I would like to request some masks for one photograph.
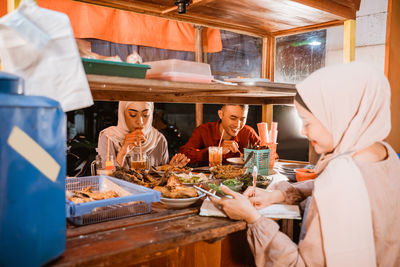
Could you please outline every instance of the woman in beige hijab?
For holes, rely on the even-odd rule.
[[[295,105],[303,122],[302,132],[321,156],[316,168],[319,174],[316,180],[292,184],[285,182],[278,183],[273,190],[256,189],[255,197],[250,197],[255,188],[250,188],[242,195],[223,188],[225,192],[233,196],[233,199],[214,200],[231,218],[247,220],[248,224],[248,240],[258,266],[400,266],[400,162],[397,155],[390,145],[384,142],[390,131],[390,86],[382,72],[364,64],[356,63],[328,67],[318,70],[296,86],[298,93],[295,100]],[[301,236],[298,246],[280,231],[277,223],[260,215],[256,209],[275,203],[297,204],[312,194],[312,199],[303,222],[305,231]]]
[[[152,126],[154,105],[152,102],[137,102],[119,101],[118,122],[117,126],[112,126],[107,128],[100,132],[98,143],[98,152],[104,164],[107,157],[107,147],[109,146],[109,154],[114,157],[114,165],[127,167],[126,156],[132,150],[141,146],[142,151],[146,153],[149,166],[157,166],[167,164],[169,159],[167,140],[161,133]],[[177,154],[171,159],[170,164],[174,166],[184,167],[190,160],[183,154]],[[110,145],[108,142],[108,135],[110,140]]]

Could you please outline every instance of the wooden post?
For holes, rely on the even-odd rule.
[[[274,79],[274,71],[275,49],[275,37],[269,36],[271,37],[263,38],[262,49],[262,78],[267,78],[271,81],[275,80]],[[262,122],[267,122],[269,126],[271,126],[273,119],[273,105],[271,104],[265,105],[267,104],[263,104],[262,107]]]
[[[398,19],[400,16],[400,2],[396,0],[388,0],[388,12],[386,32],[386,40],[385,63],[385,73],[391,85],[391,116],[392,128],[387,140],[395,150],[398,153],[400,153],[400,117],[397,115],[400,114],[400,49],[399,51],[400,43],[400,20]]]
[[[195,58],[196,62],[203,62],[203,39],[202,32],[203,28],[204,27],[195,25],[195,43],[196,47]],[[195,106],[196,126],[196,127],[202,124],[203,122],[203,104],[196,103]]]
[[[343,49],[343,62],[346,63],[350,62],[355,60],[355,43],[356,25],[356,21],[354,20],[346,20],[344,23],[344,28]]]

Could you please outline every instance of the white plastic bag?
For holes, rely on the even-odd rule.
[[[25,78],[25,94],[46,96],[59,101],[65,112],[93,105],[93,101],[69,20],[65,14],[38,7],[33,0],[22,0],[19,8],[0,19],[0,57],[2,61],[3,70]]]

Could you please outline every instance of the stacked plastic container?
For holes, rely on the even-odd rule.
[[[146,79],[153,79],[175,81],[183,82],[206,83],[211,83],[213,78],[209,64],[189,61],[173,59],[168,60],[154,61],[144,63],[151,66],[151,69],[147,70]]]
[[[0,266],[40,266],[62,254],[65,249],[66,233],[65,199],[66,129],[65,115],[56,101],[44,97],[23,95],[20,89],[20,81],[17,76],[0,72],[0,206]]]

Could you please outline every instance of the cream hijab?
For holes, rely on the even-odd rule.
[[[333,136],[334,149],[331,153],[322,155],[316,167],[320,174],[315,182],[314,196],[319,210],[325,255],[328,266],[376,266],[376,262],[371,211],[368,193],[361,173],[351,155],[356,152],[373,144],[384,140],[390,132],[390,85],[382,72],[368,65],[360,63],[349,63],[349,64],[326,67],[315,72],[296,86],[300,95],[307,106]]]
[[[128,109],[130,106],[134,106],[137,102],[127,101],[119,101],[118,118],[118,122],[117,126],[112,126],[107,128],[100,132],[99,138],[104,134],[110,134],[110,139],[113,143],[118,151],[120,150],[122,145],[125,138],[125,135],[129,133],[129,130],[126,123],[124,114],[126,109]],[[150,109],[150,113],[149,122],[143,130],[146,138],[146,142],[142,143],[142,148],[144,152],[149,153],[153,150],[161,139],[161,135],[152,125],[154,105],[152,102],[146,102]]]

